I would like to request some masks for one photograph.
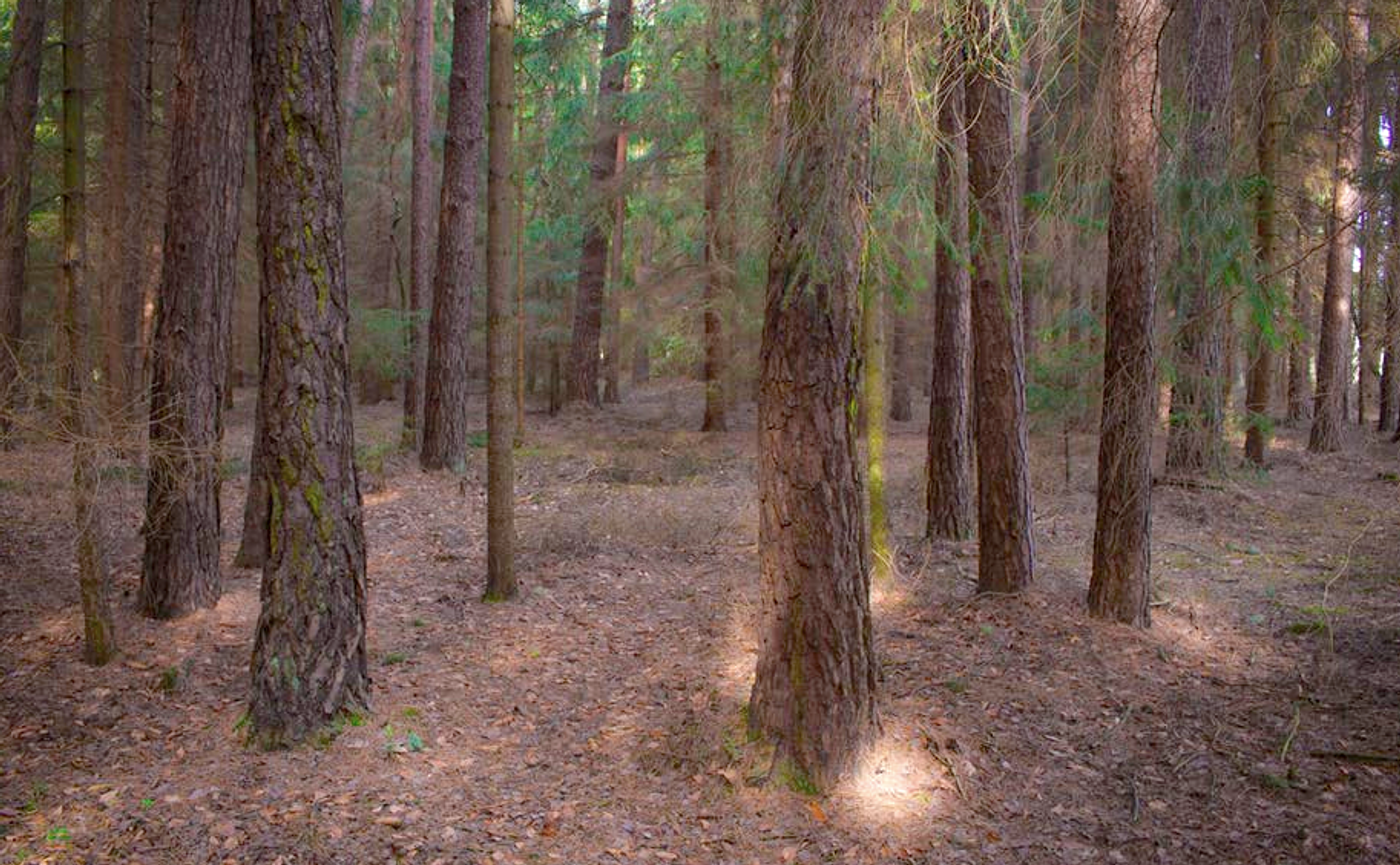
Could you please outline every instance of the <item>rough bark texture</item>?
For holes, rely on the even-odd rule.
[[[599,404],[599,353],[609,242],[614,214],[618,138],[622,133],[618,107],[625,85],[628,62],[616,56],[630,46],[632,23],[632,0],[609,0],[606,28],[600,66],[594,141],[590,158],[591,195],[585,220],[578,274],[566,400]]]
[[[1186,157],[1182,163],[1181,197],[1184,207],[1179,256],[1182,260],[1177,344],[1175,350],[1176,380],[1172,389],[1166,464],[1169,472],[1218,474],[1224,470],[1224,424],[1229,375],[1226,350],[1227,308],[1221,280],[1215,272],[1220,230],[1211,222],[1233,196],[1223,190],[1228,182],[1231,120],[1230,114],[1234,23],[1230,0],[1192,0],[1189,7],[1191,40],[1188,59]]]
[[[971,473],[972,451],[970,436],[971,282],[967,263],[969,238],[967,155],[962,64],[956,58],[949,73],[940,83],[939,131],[947,145],[939,156],[937,197],[941,236],[937,245],[933,333],[934,354],[931,375],[926,496],[928,537],[960,540],[971,536],[974,526]]]
[[[704,253],[706,271],[702,307],[703,313],[705,408],[701,431],[722,431],[726,429],[725,359],[726,349],[722,315],[724,306],[731,302],[731,279],[734,263],[730,256],[734,248],[733,227],[728,218],[729,179],[733,153],[720,56],[720,28],[725,9],[722,0],[716,0],[711,6],[707,30],[706,65],[701,109],[705,141],[705,173],[703,190],[706,238]]]
[[[620,378],[622,345],[621,332],[621,308],[625,277],[625,232],[626,198],[619,194],[613,198],[612,236],[610,240],[607,285],[605,293],[605,348],[603,352],[603,373],[604,387],[602,398],[603,403],[620,403]],[[624,133],[617,138],[615,177],[621,177],[626,169],[627,137]]]
[[[513,136],[516,109],[513,58],[515,16],[513,0],[492,0],[490,24],[489,121],[487,213],[487,352],[488,375],[487,584],[484,598],[489,602],[507,600],[518,593],[514,562],[514,511],[512,343],[514,338],[514,293],[512,265],[515,193],[513,173]]]
[[[1143,627],[1150,625],[1150,541],[1151,445],[1156,413],[1155,353],[1153,324],[1157,277],[1155,256],[1157,224],[1154,190],[1157,174],[1157,132],[1154,115],[1157,91],[1158,37],[1167,12],[1162,0],[1116,0],[1113,37],[1116,56],[1110,74],[1113,139],[1111,164],[1106,305],[1106,323],[1096,525],[1088,604],[1091,615]]]
[[[257,132],[258,220],[262,279],[262,316],[269,349],[263,361],[263,442],[268,471],[268,546],[251,668],[250,734],[267,747],[297,742],[345,709],[366,706],[369,692],[366,646],[365,548],[360,495],[354,462],[349,367],[345,339],[349,316],[345,271],[337,66],[339,4],[328,0],[255,0],[253,7],[253,88]]]
[[[138,606],[150,617],[167,618],[217,603],[222,591],[220,571],[220,475],[223,395],[226,389],[232,301],[234,297],[250,84],[250,9],[247,0],[229,0],[219,3],[191,3],[182,7],[178,68],[170,112],[172,136],[164,248],[165,258],[157,298],[151,355],[150,437],[145,542]]]
[[[1333,169],[1331,207],[1327,218],[1328,242],[1314,399],[1314,410],[1308,448],[1314,454],[1341,450],[1351,343],[1349,339],[1353,249],[1356,243],[1356,222],[1362,199],[1356,176],[1361,163],[1365,96],[1365,66],[1369,31],[1365,0],[1345,0],[1339,22],[1341,89],[1336,112],[1335,160]]]
[[[471,323],[471,287],[476,271],[476,221],[479,199],[479,166],[484,149],[485,75],[488,10],[486,0],[455,0],[451,75],[449,81],[449,115],[445,142],[436,269],[430,325],[421,462],[423,469],[459,467],[465,463],[469,433],[467,416],[469,343]]]
[[[62,207],[60,217],[62,256],[59,265],[59,343],[64,421],[73,443],[73,495],[79,590],[84,626],[84,659],[91,664],[103,665],[116,654],[117,648],[109,600],[109,576],[104,547],[103,510],[98,501],[99,474],[94,399],[88,384],[95,369],[90,331],[91,311],[85,277],[86,232],[85,61],[85,3],[81,0],[64,0],[62,10]]]
[[[979,547],[978,592],[1014,593],[1026,589],[1033,578],[1034,562],[1025,383],[1020,257],[1015,194],[1017,186],[1008,89],[990,73],[969,71],[965,80],[969,187],[977,226],[971,245],[973,275],[971,304],[974,345],[975,414]],[[984,40],[1001,56],[1007,49],[1007,33],[984,6],[974,4],[973,17]]]
[[[12,27],[9,70],[0,111],[0,446],[5,444],[12,426],[12,414],[20,408],[18,362],[23,340],[23,303],[26,277],[27,231],[35,121],[44,32],[46,0],[18,0]]]
[[[432,164],[431,141],[433,121],[432,55],[433,51],[432,0],[413,0],[411,109],[410,246],[409,286],[405,314],[407,318],[407,355],[403,399],[403,440],[406,447],[417,448],[421,434],[425,358],[420,311],[432,287],[430,220],[431,216],[431,182]]]
[[[890,525],[885,494],[886,396],[888,381],[886,358],[886,315],[887,293],[880,286],[867,284],[863,293],[861,330],[862,334],[864,371],[861,397],[864,404],[868,506],[873,580],[884,581],[891,577]]]
[[[1312,292],[1305,275],[1307,257],[1292,271],[1291,320],[1295,332],[1289,343],[1287,383],[1288,419],[1295,422],[1311,419],[1311,388],[1310,369],[1312,361]],[[1298,215],[1298,224],[1295,231],[1294,249],[1300,255],[1312,238],[1309,223],[1309,210],[1305,203]]]
[[[1384,319],[1382,341],[1383,358],[1379,384],[1378,409],[1378,431],[1400,430],[1400,367],[1398,367],[1400,347],[1400,177],[1392,182],[1390,193],[1390,241],[1387,262],[1384,301]],[[1393,130],[1400,115],[1400,87],[1397,87],[1397,102],[1391,114],[1391,127]]]
[[[1277,178],[1276,135],[1278,123],[1276,65],[1278,41],[1278,0],[1264,0],[1260,39],[1260,123],[1256,145],[1257,171],[1262,181],[1256,202],[1256,258],[1259,272],[1267,276],[1260,286],[1263,301],[1255,315],[1267,315],[1267,319],[1255,323],[1250,343],[1250,360],[1246,400],[1247,422],[1245,445],[1245,457],[1256,465],[1264,465],[1268,442],[1270,393],[1273,374],[1273,353],[1270,346],[1279,296],[1276,285],[1278,277],[1272,275],[1276,268],[1275,185]]]
[[[876,671],[869,597],[870,582],[863,512],[863,480],[851,407],[859,389],[859,282],[866,229],[867,161],[881,0],[839,0],[803,5],[793,53],[793,88],[785,134],[785,157],[776,198],[774,245],[769,263],[758,404],[761,592],[757,670],[750,701],[749,728],[771,738],[794,771],[825,788],[850,769],[877,728],[875,699]]]

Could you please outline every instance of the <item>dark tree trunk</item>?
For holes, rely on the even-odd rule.
[[[970,537],[974,528],[971,473],[972,451],[970,436],[971,284],[969,269],[968,160],[964,104],[963,69],[961,58],[955,58],[940,84],[939,129],[946,145],[939,157],[937,198],[942,236],[937,242],[933,333],[934,353],[931,378],[926,499],[928,537],[959,540]]]
[[[1290,421],[1299,422],[1311,418],[1311,392],[1310,369],[1312,361],[1312,292],[1305,275],[1308,262],[1305,256],[1293,270],[1291,300],[1291,320],[1296,333],[1289,343],[1287,390],[1288,405],[1287,416]],[[1309,222],[1310,213],[1305,201],[1298,216],[1294,245],[1295,253],[1301,254],[1313,238]]]
[[[0,243],[0,446],[6,445],[14,413],[20,409],[18,363],[23,341],[23,304],[26,276],[27,232],[35,122],[45,23],[45,0],[19,0],[12,25],[9,73],[5,83],[3,104],[0,108],[0,179]]]
[[[1250,342],[1251,355],[1246,399],[1247,421],[1245,448],[1246,458],[1259,467],[1264,464],[1268,441],[1271,380],[1273,376],[1273,353],[1270,345],[1278,303],[1277,278],[1273,273],[1276,267],[1275,186],[1277,180],[1276,133],[1278,124],[1276,66],[1278,42],[1278,0],[1264,0],[1260,45],[1260,117],[1256,151],[1258,174],[1262,180],[1256,202],[1256,258],[1259,270],[1264,276],[1260,286],[1268,321],[1254,326]]]
[[[979,547],[978,592],[1010,593],[1025,590],[1033,579],[1034,563],[1023,335],[1021,324],[1022,295],[1014,169],[1009,90],[991,74],[970,71],[965,80],[969,187],[978,223],[978,238],[972,246],[973,279],[971,301],[974,342],[975,412]],[[984,6],[973,4],[980,43],[984,38],[998,57],[1006,55],[1008,34]]]
[[[1163,0],[1115,0],[1113,41],[1116,54],[1110,76],[1113,139],[1111,165],[1103,393],[1098,472],[1097,513],[1088,604],[1091,615],[1142,627],[1150,625],[1150,538],[1151,446],[1157,403],[1153,321],[1157,278],[1155,255],[1157,232],[1154,186],[1157,178],[1157,129],[1153,111],[1157,90],[1158,37],[1167,12]]]
[[[139,601],[143,614],[166,619],[217,603],[222,591],[220,571],[220,471],[223,396],[226,390],[246,145],[250,79],[250,8],[246,0],[183,5],[176,86],[171,102],[171,163],[168,188],[163,268],[157,298],[151,357],[150,447],[144,553]]]
[[[365,549],[360,495],[354,462],[349,368],[345,337],[349,316],[345,272],[337,68],[339,4],[328,0],[255,0],[253,7],[253,87],[258,145],[258,222],[262,280],[262,325],[269,337],[263,365],[263,433],[269,498],[268,545],[251,668],[250,735],[267,747],[297,742],[345,709],[366,706],[369,694],[366,643]]]
[[[1384,298],[1384,318],[1382,340],[1383,359],[1380,374],[1378,404],[1378,431],[1400,430],[1400,371],[1398,367],[1400,347],[1400,178],[1394,178],[1390,190],[1390,256],[1387,262]],[[1397,76],[1397,99],[1390,116],[1390,128],[1395,129],[1400,119],[1400,76]],[[1392,150],[1396,146],[1392,140]]]
[[[468,446],[468,369],[471,320],[471,288],[475,273],[475,249],[479,167],[484,147],[485,75],[488,8],[483,0],[455,0],[448,125],[445,146],[435,280],[427,362],[423,439],[420,462],[424,470],[464,465]]]
[[[704,204],[706,239],[704,253],[706,272],[702,305],[703,309],[705,406],[701,431],[726,431],[725,357],[726,351],[722,312],[731,301],[730,277],[734,264],[727,256],[733,245],[727,205],[732,148],[721,62],[720,28],[727,12],[722,0],[714,0],[708,14],[705,77],[701,108],[704,128],[705,148]]]
[[[603,370],[604,388],[602,402],[614,404],[620,402],[621,338],[621,308],[625,274],[625,228],[626,198],[618,194],[613,200],[612,234],[609,249],[608,285],[605,294],[605,319],[606,345],[603,355]],[[617,149],[615,177],[621,177],[626,167],[627,135],[619,135],[617,139]]]
[[[1233,194],[1227,191],[1231,124],[1230,116],[1234,23],[1230,0],[1192,0],[1189,8],[1191,40],[1187,89],[1187,150],[1181,184],[1185,206],[1179,255],[1184,261],[1176,352],[1177,378],[1172,390],[1166,464],[1169,472],[1218,474],[1224,470],[1224,418],[1230,379],[1226,341],[1228,307],[1214,261],[1219,257],[1219,230],[1210,224],[1210,215],[1232,204]]]
[[[909,367],[912,353],[910,349],[909,317],[915,302],[911,299],[907,301],[911,309],[894,309],[890,356],[891,379],[890,420],[905,422],[912,419],[912,405],[910,383],[911,373]]]
[[[1352,352],[1349,336],[1352,277],[1352,252],[1356,244],[1356,219],[1360,210],[1361,196],[1355,175],[1361,164],[1365,97],[1365,69],[1369,29],[1365,0],[1345,0],[1339,25],[1341,92],[1336,111],[1335,161],[1333,166],[1331,207],[1327,219],[1328,241],[1314,398],[1314,415],[1307,449],[1315,453],[1340,451],[1345,418],[1344,398],[1348,385],[1348,362]]]
[[[420,312],[432,286],[430,222],[431,218],[431,197],[433,102],[432,56],[433,52],[432,0],[414,0],[412,39],[411,126],[411,155],[409,283],[405,307],[407,344],[403,398],[403,440],[405,447],[417,449],[421,435],[425,357]]]
[[[632,25],[632,0],[609,0],[606,29],[600,64],[595,131],[590,163],[591,188],[580,256],[566,399],[599,405],[599,353],[609,242],[614,216],[614,196],[620,194],[616,187],[618,137],[622,135],[619,103],[624,90],[628,63],[624,54],[630,45]]]
[[[776,231],[768,272],[758,408],[761,572],[760,645],[749,719],[750,730],[769,736],[796,771],[824,789],[849,770],[876,729],[876,666],[869,598],[870,581],[863,511],[863,481],[851,404],[859,388],[859,283],[867,223],[867,159],[882,0],[840,0],[804,6],[793,52],[793,85],[775,216]]]
[[[514,503],[512,342],[514,334],[512,268],[515,192],[512,176],[515,97],[513,54],[515,23],[514,0],[492,0],[490,24],[487,267],[488,428],[487,529],[487,584],[484,597],[488,603],[512,598],[519,592],[514,567]]]

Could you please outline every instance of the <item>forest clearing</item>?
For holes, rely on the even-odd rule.
[[[1064,488],[1059,440],[1033,442],[1040,580],[1022,599],[975,596],[975,544],[922,540],[920,423],[896,424],[890,439],[890,498],[899,565],[889,584],[874,588],[883,726],[869,765],[824,797],[750,780],[768,769],[742,723],[756,646],[752,618],[758,589],[752,427],[699,435],[697,384],[658,383],[602,413],[543,418],[519,460],[520,600],[504,606],[479,603],[485,512],[480,449],[461,479],[388,458],[365,492],[373,707],[300,751],[259,753],[240,737],[257,600],[256,572],[232,568],[233,544],[223,545],[229,586],[218,606],[167,624],[146,620],[118,601],[125,657],[101,670],[80,663],[69,519],[51,503],[62,494],[62,450],[0,455],[0,502],[16,527],[0,548],[3,600],[0,641],[9,674],[2,685],[4,862],[543,862],[1388,862],[1400,857],[1396,653],[1400,648],[1399,524],[1392,454],[1381,442],[1356,443],[1357,455],[1316,462],[1304,458],[1300,431],[1282,430],[1270,477],[1234,479],[1218,489],[1159,488],[1154,526],[1154,572],[1160,576],[1151,631],[1090,620],[1081,608],[1093,516],[1092,439],[1074,437],[1072,486]],[[139,569],[140,485],[119,477],[103,490],[120,519],[114,564],[118,598],[134,597]],[[394,439],[397,414],[385,407],[357,417],[365,446]],[[241,449],[251,432],[250,393],[242,392],[229,426],[230,443]],[[225,535],[233,537],[247,475],[230,470]]]

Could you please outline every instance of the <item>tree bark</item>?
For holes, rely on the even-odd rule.
[[[912,419],[912,403],[910,383],[911,337],[909,330],[909,317],[916,303],[911,298],[907,302],[909,309],[894,309],[890,351],[891,389],[889,418],[894,421],[906,422]]]
[[[727,257],[733,246],[732,225],[728,219],[729,177],[733,150],[728,127],[728,115],[721,62],[720,31],[728,10],[723,0],[713,0],[708,16],[706,42],[705,74],[701,107],[705,146],[703,195],[706,233],[704,255],[706,270],[702,306],[703,311],[705,408],[701,431],[726,431],[725,357],[726,353],[722,309],[731,302],[733,262]]]
[[[1017,186],[1008,89],[989,72],[969,72],[965,79],[969,187],[977,220],[976,239],[971,246],[973,277],[971,300],[974,343],[975,413],[979,546],[978,592],[1013,593],[1026,589],[1033,578],[1034,560],[1025,385],[1025,354],[1021,322],[1022,294],[1017,209],[1014,194]],[[987,7],[973,3],[973,15],[979,44],[988,44],[998,57],[1004,57],[1009,44],[1004,24],[993,21]]]
[[[234,296],[250,87],[250,8],[245,0],[182,6],[178,71],[170,110],[172,135],[163,267],[157,298],[151,357],[150,449],[144,550],[139,605],[145,615],[167,618],[216,604],[222,592],[220,569],[220,477],[223,396],[226,390],[232,301]]]
[[[1251,357],[1246,398],[1247,422],[1245,445],[1246,459],[1260,467],[1265,461],[1270,426],[1268,417],[1273,366],[1271,343],[1275,329],[1276,310],[1281,300],[1273,273],[1276,268],[1275,188],[1277,180],[1276,132],[1278,123],[1276,65],[1278,45],[1278,0],[1264,0],[1260,45],[1260,108],[1258,138],[1256,144],[1257,167],[1261,182],[1256,201],[1256,258],[1259,270],[1264,276],[1259,287],[1262,302],[1256,306],[1255,316],[1265,316],[1262,321],[1255,321],[1250,341]]]
[[[1157,176],[1157,132],[1154,113],[1157,95],[1158,38],[1167,13],[1163,0],[1116,0],[1113,20],[1116,55],[1110,75],[1113,139],[1111,162],[1108,266],[1106,284],[1106,324],[1096,523],[1088,604],[1091,615],[1141,627],[1150,625],[1151,572],[1150,565],[1151,442],[1156,416],[1155,352],[1153,323],[1157,276],[1155,256],[1157,232],[1154,186]]]
[[[46,0],[19,0],[12,26],[9,71],[0,108],[0,191],[0,447],[7,446],[14,415],[21,407],[18,362],[23,342],[23,305],[26,277],[27,232],[35,122],[46,13]]]
[[[407,358],[403,398],[403,440],[406,447],[417,448],[421,438],[425,360],[420,312],[432,286],[430,221],[431,217],[431,196],[433,101],[432,55],[433,51],[432,0],[413,0],[411,109],[410,246],[410,274],[406,309]]]
[[[469,435],[467,414],[469,347],[471,323],[471,288],[476,272],[475,249],[479,167],[484,148],[485,74],[488,7],[485,0],[454,0],[453,56],[449,90],[449,113],[444,159],[433,305],[430,323],[423,434],[420,464],[425,469],[454,468],[465,464]]]
[[[344,107],[342,124],[343,128],[344,150],[348,151],[352,132],[359,109],[359,92],[363,67],[369,41],[370,28],[374,4],[374,0],[358,0],[357,18],[344,85]]]
[[[1390,195],[1390,233],[1384,297],[1384,317],[1382,341],[1383,358],[1379,384],[1377,429],[1381,432],[1400,430],[1400,370],[1397,366],[1400,349],[1400,176],[1391,180]],[[1396,77],[1397,99],[1390,112],[1390,129],[1395,130],[1400,118],[1400,75]],[[1392,137],[1391,150],[1397,150],[1397,142]]]
[[[621,316],[622,294],[625,278],[625,234],[626,198],[620,194],[614,196],[607,285],[604,297],[606,342],[603,354],[603,377],[604,381],[603,402],[614,404],[620,402],[620,377],[622,344],[621,333]],[[627,136],[623,134],[617,137],[615,177],[621,177],[626,168]]]
[[[1327,220],[1328,241],[1314,398],[1313,423],[1310,432],[1308,450],[1317,454],[1341,450],[1344,421],[1344,396],[1348,383],[1347,369],[1351,350],[1348,335],[1352,281],[1352,252],[1356,243],[1356,222],[1362,200],[1355,176],[1361,162],[1365,100],[1365,67],[1369,32],[1365,0],[1344,0],[1339,26],[1341,89],[1336,111],[1335,159],[1332,176],[1331,205]]]
[[[1290,318],[1295,332],[1289,342],[1287,395],[1288,403],[1287,419],[1296,422],[1311,419],[1311,390],[1310,371],[1312,360],[1311,346],[1313,342],[1311,325],[1312,315],[1311,290],[1305,277],[1309,257],[1305,255],[1293,271]],[[1301,206],[1295,231],[1294,248],[1296,253],[1302,255],[1312,236],[1309,220],[1310,211],[1305,201]]]
[[[863,291],[861,328],[864,358],[864,369],[861,398],[865,406],[864,417],[866,443],[867,489],[873,580],[886,581],[891,575],[890,529],[885,490],[886,394],[888,382],[886,358],[886,316],[887,292],[880,286],[867,283]]]
[[[262,317],[269,350],[263,360],[263,434],[269,496],[268,545],[251,668],[250,737],[269,747],[296,743],[344,710],[367,706],[370,685],[367,665],[365,548],[360,493],[354,462],[349,366],[345,340],[349,316],[345,269],[337,65],[339,4],[330,0],[255,0],[253,7],[253,93],[256,112],[259,241],[262,276]]]
[[[869,597],[870,580],[863,512],[863,481],[854,421],[849,409],[859,388],[859,284],[867,224],[868,138],[872,118],[876,52],[883,0],[838,0],[804,5],[793,53],[793,84],[775,212],[775,237],[768,271],[758,407],[761,594],[758,661],[750,703],[749,729],[771,738],[796,775],[826,789],[850,769],[878,726],[875,701],[876,671]]]
[[[595,133],[590,162],[591,194],[585,219],[578,276],[566,400],[599,405],[599,353],[606,272],[615,196],[618,139],[622,134],[619,104],[625,85],[628,62],[616,55],[626,52],[630,44],[632,25],[632,0],[609,0],[605,36],[600,62]]]
[[[512,342],[514,337],[514,294],[512,262],[515,200],[513,142],[516,104],[513,58],[515,19],[514,0],[492,0],[490,26],[487,265],[488,387],[487,571],[486,602],[502,601],[514,597],[518,591],[514,562],[514,511]]]
[[[972,451],[970,436],[971,286],[969,267],[968,162],[962,58],[954,57],[939,84],[939,131],[946,145],[939,157],[937,199],[942,237],[937,242],[933,333],[934,353],[931,375],[926,497],[928,537],[961,540],[971,536],[974,526],[971,473]],[[962,52],[960,46],[949,51]]]
[[[1166,465],[1169,472],[1219,474],[1225,469],[1224,423],[1226,399],[1230,377],[1226,344],[1227,304],[1214,260],[1219,258],[1220,229],[1211,222],[1234,201],[1228,187],[1231,118],[1230,99],[1233,69],[1233,17],[1230,0],[1192,0],[1189,8],[1191,40],[1187,89],[1187,151],[1181,184],[1184,209],[1179,256],[1184,260],[1176,351],[1177,378],[1172,389]]]

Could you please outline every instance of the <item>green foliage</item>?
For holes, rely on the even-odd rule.
[[[374,309],[357,307],[352,309],[350,344],[352,370],[356,377],[375,377],[383,379],[400,379],[407,371],[407,343],[409,328],[415,319],[426,329],[427,313],[421,311],[414,316],[397,309]]]

